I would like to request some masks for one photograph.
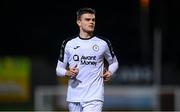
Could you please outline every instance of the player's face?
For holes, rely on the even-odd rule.
[[[86,14],[81,15],[81,17],[78,21],[77,19],[77,23],[81,30],[88,33],[92,33],[94,31],[95,25],[95,15],[93,14],[88,13]]]

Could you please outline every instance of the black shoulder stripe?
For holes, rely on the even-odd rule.
[[[112,57],[114,58],[114,54],[112,45],[110,41],[109,40],[109,39],[102,37],[98,37],[100,38],[106,42],[108,46]]]
[[[64,61],[64,55],[65,47],[68,41],[69,41],[74,38],[67,38],[69,39],[65,39],[62,43],[61,45],[59,59],[58,60],[62,62]]]

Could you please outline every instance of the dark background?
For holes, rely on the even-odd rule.
[[[1,44],[2,54],[38,55],[52,58],[56,58],[58,55],[59,45],[63,39],[78,34],[78,29],[76,25],[76,9],[83,7],[91,7],[96,9],[97,13],[97,21],[96,32],[101,35],[105,36],[111,40],[117,53],[125,54],[129,56],[133,56],[127,53],[131,53],[135,56],[126,59],[133,60],[134,57],[139,54],[140,51],[138,51],[139,39],[138,32],[139,34],[139,13],[138,2],[133,0],[129,1],[124,1],[120,3],[116,1],[111,2],[109,1],[100,1],[92,0],[80,1],[43,1],[8,1],[4,0],[3,6],[2,23],[2,38]],[[126,47],[128,49],[122,49]]]
[[[144,14],[140,4],[139,0],[116,0],[112,1],[100,0],[54,0],[48,1],[36,0],[38,1],[30,0],[1,0],[1,18],[0,49],[0,56],[26,56],[32,59],[36,57],[44,59],[48,61],[48,66],[51,66],[53,75],[43,75],[47,73],[44,71],[35,72],[38,66],[38,62],[34,63],[31,79],[32,89],[37,85],[56,84],[56,80],[55,69],[59,53],[61,42],[65,39],[78,34],[79,30],[76,24],[76,10],[82,7],[91,7],[95,9],[97,13],[96,18],[96,25],[95,34],[101,35],[107,37],[111,41],[116,54],[120,63],[120,67],[124,65],[148,65],[152,66],[153,62],[153,32],[156,27],[162,30],[162,43],[161,64],[162,68],[161,83],[163,85],[180,85],[180,64],[179,55],[180,57],[179,30],[180,21],[179,14],[179,7],[177,1],[173,0],[150,0],[149,8],[146,17],[147,30],[146,34],[148,35],[144,40],[141,36],[144,27],[142,27],[144,23],[141,20],[141,15]]]
[[[106,37],[110,39],[113,45],[114,49],[121,64],[152,64],[153,42],[153,32],[154,28],[159,27],[162,31],[162,65],[170,65],[170,67],[174,66],[172,72],[178,72],[179,64],[179,32],[178,28],[179,24],[179,18],[178,14],[179,8],[177,2],[174,0],[170,1],[166,0],[150,0],[148,18],[147,23],[148,21],[148,36],[144,41],[141,37],[141,30],[142,28],[140,23],[141,11],[142,11],[139,0],[108,1],[87,0],[65,1],[61,0],[49,1],[41,1],[8,0],[2,0],[1,21],[1,26],[0,55],[23,55],[31,57],[34,56],[38,56],[46,58],[55,66],[58,58],[60,46],[62,40],[72,36],[78,34],[78,28],[76,25],[76,10],[82,7],[90,7],[95,8],[97,13],[96,18],[96,29],[95,33]],[[177,73],[172,73],[170,77],[175,77],[172,80],[176,80],[178,76],[174,75]],[[169,76],[164,76],[164,78],[169,77],[170,74],[166,74]],[[171,81],[170,84],[174,82]]]

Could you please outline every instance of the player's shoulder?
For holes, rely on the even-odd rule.
[[[65,44],[70,44],[74,42],[78,36],[76,35],[74,36],[72,36],[67,38],[63,40],[62,44],[67,45]]]
[[[110,40],[106,37],[101,35],[97,35],[94,37],[98,38],[96,39],[103,42],[103,43],[110,44]]]

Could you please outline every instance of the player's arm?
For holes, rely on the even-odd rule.
[[[114,53],[110,42],[108,40],[107,42],[107,47],[105,52],[105,56],[104,54],[106,60],[107,60],[109,66],[106,68],[108,68],[103,75],[105,81],[108,81],[111,77],[117,70],[119,65],[118,61]]]
[[[68,51],[68,45],[67,44],[68,40],[64,40],[62,44],[59,57],[56,69],[56,72],[57,76],[61,76],[61,77],[65,76],[69,76],[72,77],[76,75],[78,71],[77,70],[77,66],[73,67],[69,69],[68,70],[67,62],[68,64],[69,55],[70,55]]]
[[[62,62],[59,60],[58,61],[56,69],[56,72],[57,76],[61,76],[61,77],[66,75],[67,73],[65,72],[67,72],[66,68],[66,64]]]
[[[110,79],[114,73],[115,73],[118,68],[118,62],[115,56],[113,59],[113,62],[111,63],[109,63],[108,69],[105,71],[103,75],[104,81],[106,81],[110,80]]]
[[[115,55],[114,58],[111,60],[113,60],[112,63],[109,63],[108,70],[109,72],[110,70],[111,74],[114,74],[117,70],[119,66],[118,61]]]
[[[71,67],[73,68],[67,69],[67,68],[66,64],[58,60],[57,66],[56,69],[56,73],[57,75],[62,77],[65,76],[73,77],[77,75],[78,71],[77,66]]]

